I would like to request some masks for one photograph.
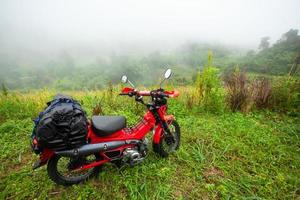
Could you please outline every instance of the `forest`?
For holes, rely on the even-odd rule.
[[[228,71],[237,67],[246,72],[269,75],[279,75],[295,74],[299,73],[299,59],[300,37],[297,29],[290,29],[279,38],[277,42],[272,45],[270,45],[267,37],[262,38],[258,51],[244,49],[218,44],[199,43],[193,42],[186,43],[169,52],[161,52],[157,51],[143,55],[117,54],[113,52],[109,55],[103,56],[99,55],[89,59],[89,61],[83,61],[79,58],[75,59],[71,54],[66,51],[61,52],[51,59],[43,59],[42,62],[32,58],[27,52],[23,52],[17,60],[2,53],[0,60],[1,71],[0,76],[1,83],[9,89],[27,90],[32,89],[53,88],[61,90],[91,90],[105,88],[109,82],[117,85],[120,81],[120,77],[125,74],[138,85],[152,85],[156,83],[155,77],[159,76],[165,68],[172,68],[175,73],[173,80],[173,84],[186,85],[191,84],[196,79],[195,74],[200,70],[202,70],[207,61],[207,55],[210,50],[213,55],[213,65],[220,70],[219,74],[224,74]]]

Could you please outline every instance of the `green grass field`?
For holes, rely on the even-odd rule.
[[[70,187],[57,186],[47,177],[46,166],[32,172],[31,166],[38,157],[31,152],[29,141],[33,125],[32,120],[55,93],[51,91],[40,91],[27,94],[20,94],[14,93],[7,96],[1,96],[0,105],[0,199],[145,199],[300,199],[300,122],[299,118],[263,111],[246,114],[226,112],[219,114],[213,114],[193,111],[186,108],[183,99],[184,95],[178,99],[170,100],[169,113],[173,113],[181,126],[182,134],[181,148],[167,159],[160,158],[150,150],[148,157],[143,163],[133,168],[119,168],[107,163],[98,177],[81,184]],[[104,114],[116,114],[125,115],[132,126],[143,113],[143,107],[135,104],[133,99],[118,96],[114,93],[100,91],[98,92],[76,92],[69,93],[81,102],[90,117],[94,106],[101,105]]]

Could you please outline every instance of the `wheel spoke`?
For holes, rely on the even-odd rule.
[[[176,129],[174,125],[172,124],[170,124],[169,127],[170,132],[173,137],[174,141],[175,142],[171,142],[171,144],[168,144],[165,140],[165,138],[162,143],[163,147],[167,152],[167,153],[171,153],[171,152],[175,151],[176,147],[178,144],[178,140],[177,136],[178,137],[176,133]]]
[[[85,159],[79,158],[76,160],[64,157],[61,157],[58,161],[57,166],[57,170],[60,175],[66,177],[70,178],[74,178],[80,176],[84,176],[88,174],[89,174],[92,169],[86,170],[74,170],[77,167],[76,166],[79,167],[86,164],[87,164],[97,160],[95,158],[91,160],[91,156]],[[75,168],[74,169],[70,169],[70,166],[71,164],[71,168]],[[75,166],[75,167],[72,167],[72,165],[76,165]]]

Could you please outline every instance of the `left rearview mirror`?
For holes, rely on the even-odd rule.
[[[128,81],[128,77],[125,75],[124,74],[121,78],[121,80],[123,83],[127,83]]]

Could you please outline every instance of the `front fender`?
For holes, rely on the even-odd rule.
[[[160,142],[161,137],[162,139],[163,133],[163,129],[160,123],[158,126],[156,126],[153,138],[153,143],[155,144],[159,144]],[[172,123],[174,120],[174,116],[172,115],[167,115],[163,117],[165,118],[164,119],[167,123],[168,124]]]
[[[158,125],[155,129],[154,135],[153,138],[153,143],[155,144],[159,144],[160,142],[160,138],[162,137],[163,131],[161,125]]]

